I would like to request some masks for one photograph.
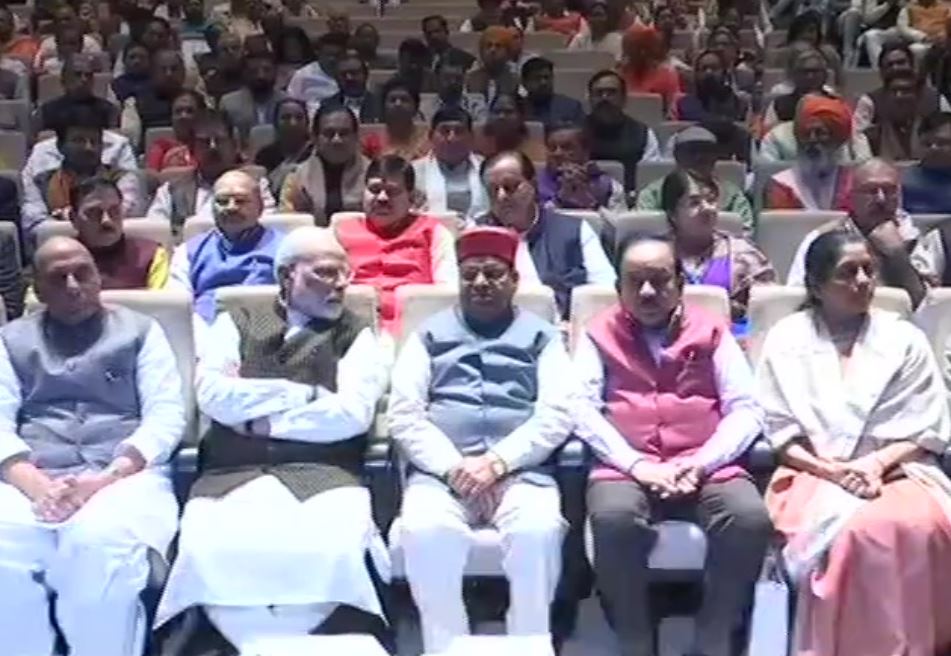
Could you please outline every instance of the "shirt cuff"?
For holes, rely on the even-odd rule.
[[[164,461],[168,459],[171,454],[165,454],[163,447],[153,436],[149,435],[145,430],[140,429],[118,444],[114,452],[114,457],[125,455],[129,450],[133,450],[139,454],[145,462],[145,466],[148,467],[160,461]]]
[[[27,443],[18,436],[11,434],[7,434],[0,443],[0,465],[13,457],[21,455],[28,454],[32,451]]]

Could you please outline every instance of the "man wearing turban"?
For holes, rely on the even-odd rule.
[[[402,544],[407,580],[420,613],[425,653],[443,653],[455,638],[469,633],[469,623],[462,597],[463,572],[475,537],[473,527],[488,526],[501,533],[502,566],[511,588],[506,632],[513,635],[549,635],[549,609],[561,571],[561,549],[565,528],[558,489],[544,462],[567,437],[572,427],[569,404],[571,397],[570,362],[556,326],[512,303],[519,279],[515,264],[520,239],[509,228],[481,227],[464,232],[457,242],[460,274],[459,304],[430,317],[404,344],[393,373],[389,413],[391,434],[408,461],[409,476],[399,522],[391,534],[391,544]]]
[[[794,161],[802,155],[800,150],[804,148],[811,153],[814,159],[824,152],[829,157],[829,161],[839,164],[860,162],[871,158],[872,154],[865,135],[853,133],[852,120],[852,110],[846,102],[838,98],[815,94],[806,94],[797,104],[794,120],[781,123],[770,130],[764,138],[760,150],[760,158],[770,161]]]
[[[518,77],[513,73],[511,65],[519,36],[517,28],[498,26],[490,26],[482,32],[479,43],[479,65],[468,73],[466,80],[466,92],[482,94],[489,104],[500,93],[517,93],[519,85]]]

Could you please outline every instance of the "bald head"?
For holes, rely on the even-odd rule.
[[[673,244],[665,240],[653,238],[641,238],[628,243],[621,252],[620,277],[620,299],[623,307],[642,325],[648,327],[660,327],[668,324],[671,314],[680,302],[682,283],[681,274]]]
[[[892,164],[879,158],[874,158],[857,166],[853,171],[852,198],[852,218],[861,231],[867,234],[877,226],[886,221],[895,219],[898,211],[901,193],[900,174]]]
[[[213,188],[214,197],[213,210],[216,226],[227,238],[234,240],[258,225],[263,206],[259,182],[254,177],[243,171],[233,170],[224,173],[217,179]]]
[[[285,237],[279,246],[275,258],[276,276],[280,285],[281,295],[287,306],[311,318],[335,320],[342,314],[345,290],[350,281],[351,275],[346,253],[330,228],[303,227],[295,230]]]
[[[99,311],[101,283],[99,274],[91,254],[79,241],[69,237],[53,237],[44,242],[37,250],[34,257],[35,285],[38,298],[46,304],[48,313],[52,318],[68,325],[75,325],[91,317]]]

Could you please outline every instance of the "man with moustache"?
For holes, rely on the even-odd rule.
[[[197,368],[197,401],[200,409],[212,422],[200,445],[201,472],[183,512],[177,556],[158,611],[158,625],[190,607],[200,606],[211,623],[239,653],[256,653],[261,640],[318,633],[346,611],[350,617],[347,633],[379,630],[383,613],[365,559],[371,553],[381,571],[386,571],[385,549],[373,523],[369,492],[361,482],[367,434],[386,383],[386,368],[369,319],[357,316],[343,305],[351,274],[346,254],[329,228],[302,227],[288,234],[277,250],[272,267],[280,290],[276,299],[261,300],[219,316],[211,328]]]

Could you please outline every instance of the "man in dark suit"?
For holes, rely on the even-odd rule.
[[[244,141],[248,138],[251,128],[258,125],[269,125],[273,122],[275,106],[286,97],[286,93],[276,87],[277,69],[274,55],[269,52],[257,51],[246,53],[244,61],[244,86],[238,90],[225,94],[220,101],[220,109],[228,115]]]
[[[337,81],[340,91],[326,102],[337,102],[349,108],[359,119],[363,123],[382,123],[380,102],[377,94],[367,89],[367,85],[369,72],[367,64],[355,50],[350,50],[339,60],[337,70]]]
[[[466,71],[470,68],[475,61],[475,56],[450,44],[449,36],[449,26],[446,18],[441,15],[431,15],[422,19],[421,26],[425,41],[432,54],[432,70],[436,73],[441,63],[451,59],[461,63]]]
[[[119,109],[114,104],[94,95],[93,86],[97,63],[94,58],[86,54],[78,53],[64,58],[61,77],[64,94],[42,104],[37,110],[35,132],[55,129],[55,121],[72,107],[79,105],[89,105],[100,115],[106,117],[107,125],[111,127],[118,124]]]
[[[526,113],[526,120],[538,121],[546,125],[563,124],[583,124],[585,117],[584,108],[579,100],[554,92],[554,65],[550,60],[540,57],[530,58],[522,67],[521,72],[522,85],[527,92]]]

